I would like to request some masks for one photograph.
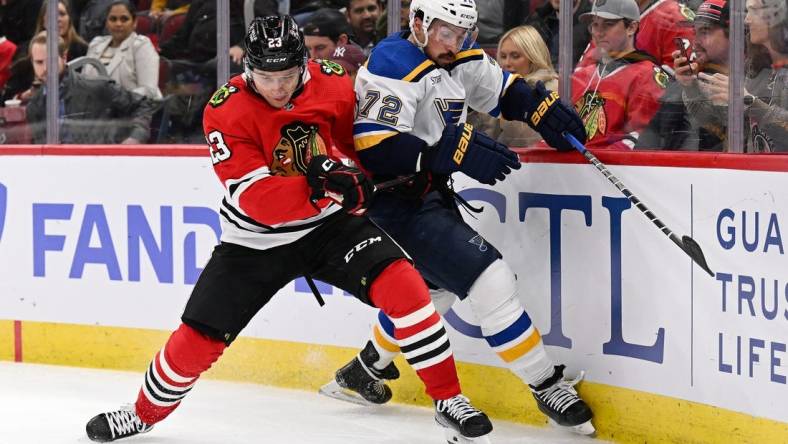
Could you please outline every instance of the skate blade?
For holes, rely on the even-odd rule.
[[[467,437],[461,434],[461,433],[450,426],[443,423],[436,415],[435,419],[436,423],[443,429],[445,439],[448,444],[490,444],[492,443],[489,437],[489,434],[477,437]]]
[[[354,404],[366,406],[379,406],[375,404],[368,401],[355,392],[344,388],[339,385],[335,380],[332,381],[324,385],[319,389],[319,393],[325,396]]]
[[[485,435],[478,437],[473,438],[464,436],[457,431],[453,429],[444,427],[444,436],[448,444],[490,444],[492,443],[489,437],[489,435]]]
[[[554,427],[562,430],[566,430],[577,434],[591,437],[595,437],[596,431],[591,421],[587,421],[584,423],[574,426],[563,426],[552,420],[548,418],[550,425]]]

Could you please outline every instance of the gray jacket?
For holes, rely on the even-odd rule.
[[[162,95],[158,87],[159,79],[159,64],[160,58],[152,43],[148,37],[133,33],[117,47],[113,56],[106,68],[109,77],[116,81],[119,85],[128,90],[155,99],[160,99]],[[109,46],[112,40],[112,36],[97,36],[90,43],[87,53],[88,57],[99,59],[104,52]],[[98,74],[94,67],[89,65],[82,69],[82,73],[87,76],[97,76]]]
[[[776,70],[771,69],[763,71],[757,76],[747,82],[747,90],[756,97],[751,106],[747,108],[746,113],[749,123],[748,152],[788,152],[788,67],[783,67]]]
[[[60,116],[62,120],[60,127],[61,143],[92,144],[118,144],[130,136],[144,143],[149,139],[151,118],[160,106],[159,102],[126,90],[108,78],[88,78],[68,68],[61,80],[60,87]],[[27,117],[31,127],[34,143],[44,143],[46,139],[46,87],[42,86],[34,93],[27,107]]]

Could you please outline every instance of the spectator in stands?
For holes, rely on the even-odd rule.
[[[581,22],[588,23],[592,39],[599,54],[596,64],[578,68],[572,76],[572,100],[585,125],[588,138],[586,146],[592,148],[631,149],[637,144],[640,134],[649,124],[659,109],[659,102],[670,77],[656,64],[653,57],[635,48],[635,37],[641,13],[635,0],[608,0],[595,3],[591,11],[580,16]]]
[[[11,74],[11,67],[15,53],[16,53],[17,47],[14,43],[6,38],[1,27],[0,29],[0,90],[4,89],[7,82]]]
[[[79,33],[85,40],[90,41],[95,37],[104,33],[105,25],[105,16],[108,6],[114,0],[88,0],[82,2],[79,15],[78,24]]]
[[[409,16],[411,0],[401,0],[400,7],[400,30],[405,30],[409,29]],[[381,36],[388,36],[388,26],[386,9],[380,15],[377,21],[376,28],[376,35]]]
[[[17,56],[21,52],[25,53],[11,66],[11,75],[3,92],[3,101],[10,99],[20,100],[25,104],[30,98],[36,83],[32,65],[29,56],[29,48],[25,47],[17,49]],[[68,46],[68,61],[85,55],[88,46],[77,32],[73,24],[72,17],[68,0],[58,0],[58,25],[60,37],[64,39]],[[35,35],[39,34],[46,29],[46,18],[47,2],[44,2],[39,9],[36,21]]]
[[[498,45],[497,56],[498,62],[503,69],[522,76],[529,84],[533,85],[537,82],[543,82],[548,90],[556,91],[558,87],[558,75],[553,67],[547,47],[539,32],[534,27],[526,25],[511,29],[503,35]],[[492,137],[496,138],[498,142],[515,147],[522,147],[531,146],[543,138],[538,133],[523,122],[515,121],[507,121],[485,114],[473,112],[469,117],[469,121],[476,127]]]
[[[64,39],[68,47],[69,61],[85,55],[87,51],[88,45],[81,35],[77,31],[73,23],[70,7],[68,0],[58,0],[58,26],[59,36]],[[38,35],[41,31],[46,30],[48,2],[44,2],[39,12],[34,35]]]
[[[104,78],[87,78],[66,67],[67,46],[61,37],[58,44],[60,84],[59,88],[60,104],[60,135],[62,143],[121,143],[132,144],[144,142],[149,138],[151,117],[158,107],[157,102],[124,89],[111,80]],[[39,34],[30,43],[29,51],[36,78],[42,86],[37,87],[27,107],[27,117],[32,129],[34,143],[44,143],[46,139],[46,77],[47,73],[46,34]]]
[[[729,72],[729,64],[728,49],[730,45],[729,36],[730,13],[727,0],[708,0],[699,7],[694,21],[695,37],[693,47],[695,60],[691,61],[679,50],[672,52],[674,70],[676,79],[682,86],[682,97],[689,113],[690,119],[698,129],[698,149],[702,151],[728,151],[727,126],[728,112],[727,101],[718,98],[712,100],[711,84],[723,82],[727,85],[727,76]]]
[[[360,68],[366,60],[366,58],[359,46],[352,44],[349,44],[341,46],[337,46],[329,58],[329,60],[337,63],[344,68],[346,72],[350,75],[353,81],[355,81],[355,76]]]
[[[314,12],[303,27],[303,31],[305,38],[305,44],[309,53],[309,57],[313,59],[329,59],[338,46],[344,46],[349,44],[350,40],[349,34],[351,33],[350,26],[344,14],[335,9],[323,8]]]
[[[748,53],[748,68],[744,99],[749,126],[748,152],[788,152],[788,20],[785,0],[746,0],[747,13],[745,23],[749,29],[750,47]],[[712,98],[718,97],[727,102],[727,82],[724,83],[724,92],[720,87]]]
[[[378,36],[376,32],[376,24],[382,10],[382,3],[378,0],[349,0],[346,10],[347,19],[353,34],[352,38],[362,49],[365,55],[368,56],[372,48],[383,36]]]
[[[216,32],[216,0],[193,0],[182,25],[170,40],[160,42],[160,55],[168,60],[170,66],[170,77],[167,94],[171,96],[165,103],[165,113],[168,117],[167,137],[173,142],[186,143],[201,143],[204,139],[202,132],[202,119],[203,109],[216,89]],[[230,0],[230,45],[239,47],[245,34],[245,25],[243,21],[243,0]],[[240,65],[231,66],[231,71],[240,72]]]
[[[136,7],[127,0],[115,0],[110,4],[106,19],[106,26],[111,35],[95,37],[90,43],[87,55],[101,61],[105,66],[109,76],[125,89],[155,99],[160,99],[162,96],[158,86],[159,76],[159,56],[149,38],[135,33],[136,17]],[[87,76],[96,75],[97,71],[92,66],[86,65],[82,72]]]
[[[26,57],[28,43],[34,34],[38,13],[44,0],[0,0],[0,23],[7,39],[17,45],[18,50],[14,60]]]
[[[538,8],[530,15],[526,21],[526,25],[531,25],[539,31],[549,50],[553,66],[558,66],[559,46],[559,19],[558,15],[560,7],[560,0],[548,0],[544,5]],[[579,22],[579,17],[590,10],[590,5],[589,0],[573,0],[573,14],[574,20],[572,41],[573,43],[573,53],[572,60],[573,66],[577,63],[587,46],[590,40],[590,34],[587,26]]]
[[[692,24],[695,14],[686,4],[673,0],[637,0],[640,13],[640,23],[635,43],[636,48],[654,57],[659,65],[669,70],[673,65],[672,53],[676,48],[676,38],[686,39],[691,44],[694,38]],[[597,56],[594,51],[593,41],[584,54],[578,66],[586,66],[595,62]]]
[[[164,22],[168,18],[173,15],[182,14],[187,12],[191,3],[190,0],[152,0],[149,12],[149,16],[154,19]]]

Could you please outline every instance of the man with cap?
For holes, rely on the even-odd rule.
[[[727,151],[727,104],[718,102],[714,103],[710,98],[711,88],[723,84],[727,87],[729,67],[728,49],[730,44],[729,35],[730,12],[727,0],[708,0],[699,6],[694,23],[695,39],[693,46],[692,60],[687,60],[687,54],[677,50],[672,53],[676,80],[682,85],[682,97],[699,135],[698,149],[705,151]]]
[[[684,40],[686,45],[691,45],[694,37],[692,27],[694,12],[683,1],[673,0],[636,0],[639,24],[634,46],[638,49],[649,54],[656,59],[657,64],[663,67],[671,67],[673,63],[671,54],[676,47],[676,38]],[[579,66],[586,66],[596,63],[593,40],[580,61]],[[597,0],[590,2],[601,7],[609,0]]]
[[[636,0],[600,0],[594,4],[591,11],[581,15],[580,21],[587,24],[598,55],[594,64],[578,68],[572,76],[572,100],[584,123],[588,138],[586,145],[591,148],[633,149],[642,133],[649,124],[660,107],[659,101],[667,85],[669,77],[657,64],[653,56],[635,48],[635,36],[639,25],[640,13]]]
[[[309,20],[303,27],[303,31],[305,38],[305,43],[309,53],[309,57],[315,59],[329,59],[338,46],[348,45],[350,41],[350,27],[344,15],[336,9],[327,8],[323,8],[318,10],[311,16]]]

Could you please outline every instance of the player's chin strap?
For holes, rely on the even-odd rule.
[[[425,38],[424,42],[419,41],[414,30],[414,21],[415,15],[410,18],[409,27],[410,31],[414,41],[418,47],[422,49],[427,46],[429,37],[426,31],[422,28]]]
[[[304,277],[309,287],[316,299],[318,303],[321,307],[325,305],[325,303],[313,280],[312,279],[309,275],[304,275]]]

